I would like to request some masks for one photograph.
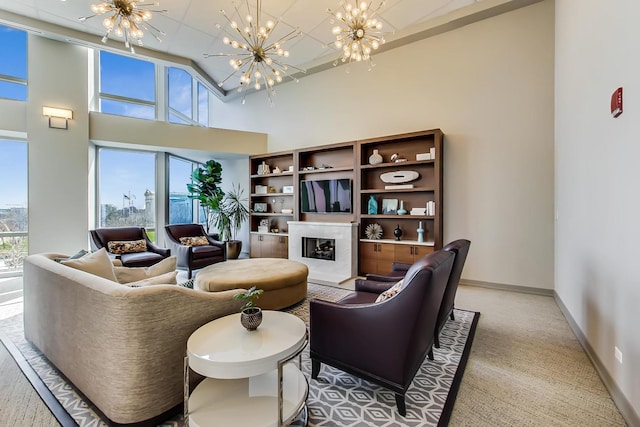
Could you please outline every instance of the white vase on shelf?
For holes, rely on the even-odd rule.
[[[376,164],[382,163],[383,159],[381,155],[379,154],[378,149],[374,149],[373,152],[373,153],[369,158],[369,164],[373,165]]]

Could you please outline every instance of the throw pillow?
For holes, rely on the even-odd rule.
[[[385,301],[393,297],[398,294],[401,290],[403,285],[403,280],[401,280],[395,284],[390,288],[379,295],[375,302],[377,303],[380,302]]]
[[[135,287],[140,287],[165,284],[166,285],[173,285],[177,284],[177,271],[166,273],[158,276],[152,277],[137,281],[123,284],[124,286]]]
[[[181,244],[188,246],[197,246],[208,245],[210,244],[206,236],[193,236],[191,237],[183,237],[179,238]]]
[[[79,259],[67,260],[61,261],[61,264],[87,272],[115,282],[116,278],[113,265],[109,257],[105,248],[101,248],[101,249],[93,253],[88,254]]]
[[[147,251],[146,241],[143,239],[140,240],[128,241],[109,241],[107,245],[109,252],[115,254],[123,254],[128,253],[143,252]]]
[[[114,271],[118,282],[122,284],[138,281],[158,276],[169,272],[176,271],[177,256],[170,256],[151,266],[147,267],[131,267],[115,266]]]
[[[63,258],[54,258],[54,261],[59,262],[63,261],[68,260],[78,259],[82,257],[88,253],[88,251],[81,249],[73,255],[69,257]]]

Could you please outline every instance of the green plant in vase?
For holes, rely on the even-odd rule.
[[[245,302],[241,309],[241,323],[247,330],[251,331],[256,330],[261,323],[262,319],[262,312],[261,308],[255,306],[255,301],[264,291],[254,286],[247,290],[247,291],[236,294],[233,298],[239,300],[244,300]]]

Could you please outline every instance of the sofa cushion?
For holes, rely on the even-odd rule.
[[[149,267],[114,267],[114,271],[118,282],[122,284],[138,281],[158,276],[176,270],[176,256],[171,256]]]
[[[140,287],[156,285],[173,285],[177,284],[177,271],[174,271],[166,273],[154,277],[150,277],[142,280],[122,284],[125,286],[134,287]]]
[[[67,260],[62,260],[60,263],[64,265],[84,271],[113,281],[117,281],[114,271],[114,267],[110,258],[109,257],[105,248],[101,248],[101,249],[93,253],[88,254],[79,259]]]
[[[400,280],[400,281],[393,285],[392,287],[385,291],[380,294],[377,298],[375,302],[380,302],[385,301],[393,297],[399,293],[402,289],[403,284],[403,280]]]
[[[109,252],[115,254],[121,254],[130,253],[143,252],[147,251],[147,245],[145,239],[140,240],[124,241],[109,241],[107,245]]]
[[[188,246],[199,246],[208,245],[210,244],[206,236],[190,236],[188,237],[180,237],[179,239],[181,244]]]

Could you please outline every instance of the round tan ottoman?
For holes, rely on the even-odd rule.
[[[286,259],[274,258],[253,258],[249,259],[232,260],[214,264],[206,267],[198,272],[195,279],[195,286],[202,290],[212,292],[242,288],[247,289],[253,286],[265,290],[255,303],[264,310],[276,310],[288,307],[304,299],[307,294],[307,283],[308,269],[306,265],[299,262]]]

